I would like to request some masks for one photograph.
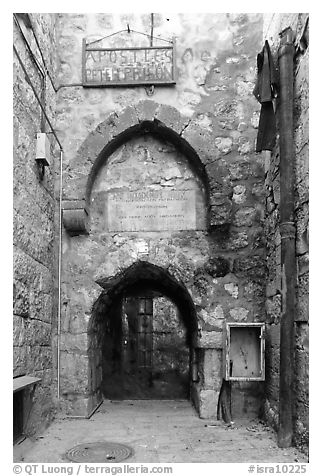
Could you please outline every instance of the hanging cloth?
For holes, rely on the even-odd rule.
[[[266,39],[263,49],[257,56],[257,78],[253,93],[256,98],[262,105],[260,115],[256,147],[256,152],[260,152],[263,150],[272,150],[274,147],[276,139],[276,122],[273,101],[276,97],[277,93],[277,85],[276,72],[268,42]]]

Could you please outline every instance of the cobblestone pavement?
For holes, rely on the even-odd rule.
[[[122,443],[133,448],[134,454],[125,461],[131,463],[221,463],[266,462],[307,462],[307,457],[294,448],[282,449],[277,446],[275,433],[269,428],[257,421],[237,421],[231,427],[221,421],[200,419],[189,401],[168,401],[143,400],[139,401],[105,401],[90,419],[57,419],[38,438],[27,439],[19,445],[14,445],[14,462],[66,463],[65,452],[78,444],[99,441],[106,441]]]

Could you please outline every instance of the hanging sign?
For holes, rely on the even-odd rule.
[[[94,87],[122,86],[175,84],[175,52],[174,45],[170,46],[141,47],[121,48],[95,48],[87,45],[84,38],[83,43],[82,82],[85,87]]]

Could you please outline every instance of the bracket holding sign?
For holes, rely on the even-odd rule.
[[[86,39],[83,39],[82,83],[84,87],[132,86],[143,85],[168,85],[176,83],[176,69],[175,46],[174,39],[171,46],[130,47],[126,48],[99,48],[86,44]]]

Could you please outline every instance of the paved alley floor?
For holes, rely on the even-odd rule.
[[[66,451],[79,444],[105,441],[121,443],[133,448],[134,454],[125,461],[131,463],[231,463],[256,462],[307,462],[307,457],[294,448],[282,449],[277,446],[275,433],[267,427],[256,421],[237,421],[231,427],[221,421],[200,419],[189,401],[161,401],[143,400],[141,401],[105,401],[90,419],[57,419],[40,435],[32,441],[28,439],[14,447],[14,461],[33,463],[57,463],[68,462],[65,456]]]

